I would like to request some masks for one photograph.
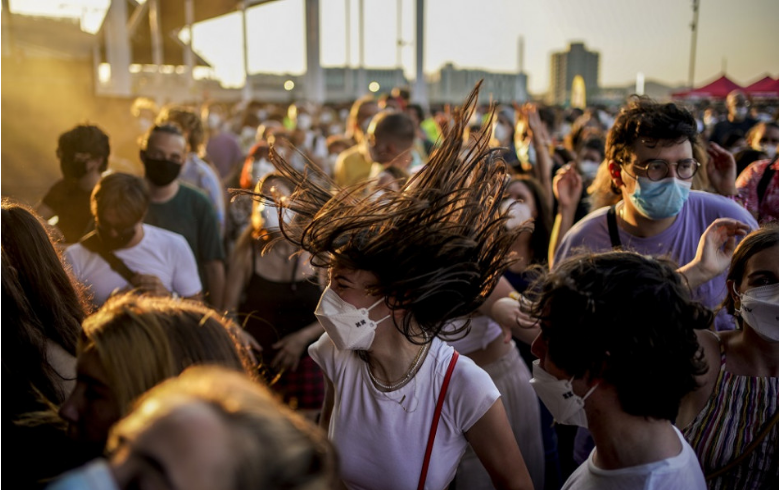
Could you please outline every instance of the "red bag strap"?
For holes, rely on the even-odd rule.
[[[456,363],[459,356],[458,352],[454,350],[439,396],[434,414],[423,463],[418,486],[418,490],[423,490],[427,475],[433,446],[442,409],[447,389]]]

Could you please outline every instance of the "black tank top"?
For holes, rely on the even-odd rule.
[[[315,277],[293,282],[280,282],[268,280],[256,273],[256,257],[259,253],[255,243],[253,247],[252,274],[245,291],[244,301],[237,307],[238,319],[246,331],[253,335],[263,348],[262,356],[268,365],[276,352],[271,346],[285,336],[301,329],[316,321],[314,312],[321,295],[321,289]],[[299,263],[298,259],[293,264],[291,278],[295,278]]]

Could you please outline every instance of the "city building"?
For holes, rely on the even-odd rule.
[[[349,102],[365,94],[374,93],[380,94],[389,92],[395,87],[410,85],[401,68],[365,68],[363,76],[364,80],[363,88],[359,88],[362,77],[361,70],[353,67],[323,67],[325,86],[325,100],[329,102]],[[257,73],[250,75],[248,79],[251,86],[251,94],[255,99],[272,102],[283,102],[306,99],[306,75]]]
[[[499,73],[476,69],[458,69],[451,62],[442,67],[438,73],[429,77],[428,84],[428,95],[430,103],[442,104],[447,103],[461,103],[479,80],[484,79],[479,102],[484,103],[492,101],[501,103],[522,102],[528,100],[527,81],[527,75],[520,71],[516,73]]]
[[[584,89],[588,105],[599,92],[598,80],[599,70],[599,53],[586,50],[584,43],[570,43],[568,51],[551,54],[550,67],[550,87],[547,99],[549,104],[564,105],[570,105],[574,82],[579,76],[584,83]]]

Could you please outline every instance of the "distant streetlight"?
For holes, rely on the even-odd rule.
[[[291,80],[287,80],[284,84],[284,88],[286,91],[290,91],[294,89],[295,85],[295,83]]]
[[[380,87],[380,85],[378,82],[374,81],[370,83],[368,87],[370,91],[374,93],[379,91]]]

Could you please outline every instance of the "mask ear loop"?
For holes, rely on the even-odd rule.
[[[583,401],[587,399],[594,391],[600,384],[600,383],[601,382],[597,383],[591,388],[588,391],[581,399]],[[572,394],[573,392],[573,381],[575,377],[576,376],[572,376],[568,381],[571,388]],[[577,397],[578,395],[573,394]]]
[[[364,316],[368,316],[370,311],[384,301],[384,298],[382,298],[367,308],[363,308],[359,309],[360,313]],[[375,328],[382,322],[391,317],[389,313],[388,315],[377,321],[369,320],[370,328]]]
[[[741,306],[741,294],[737,292],[736,286],[736,282],[732,282],[732,288],[734,295],[735,293],[734,306],[735,310],[734,314],[735,318],[740,316]]]

